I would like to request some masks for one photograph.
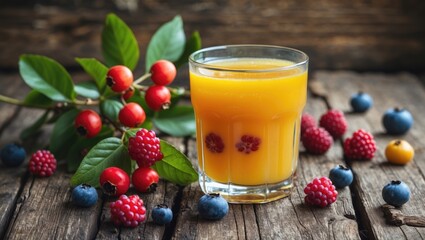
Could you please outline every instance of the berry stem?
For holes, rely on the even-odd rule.
[[[58,105],[57,104],[49,105],[41,105],[32,103],[28,103],[17,99],[8,97],[0,94],[0,102],[2,102],[11,104],[30,108],[47,109],[52,109],[57,107]],[[75,100],[72,102],[64,102],[65,104],[63,106],[70,104],[87,106],[94,105],[98,105],[100,101],[95,101],[91,99],[87,99],[85,100]]]
[[[143,75],[139,78],[137,79],[133,82],[133,85],[137,85],[145,80],[150,77],[151,77],[151,73],[147,73]]]
[[[120,133],[124,135],[125,131],[124,129],[123,129],[112,120],[105,115],[106,116],[103,116],[108,122],[112,124],[114,128],[120,132]]]

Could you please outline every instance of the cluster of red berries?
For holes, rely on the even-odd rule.
[[[176,75],[176,68],[172,62],[165,60],[159,60],[152,65],[149,73],[154,84],[147,89],[145,93],[145,100],[150,109],[157,111],[168,108],[171,102],[171,95],[170,91],[166,86],[174,80]],[[126,101],[132,97],[135,91],[133,85],[134,81],[133,74],[130,69],[122,65],[116,65],[109,69],[106,76],[106,82],[112,91],[121,94],[123,101]],[[78,133],[83,136],[90,138],[96,136],[100,131],[102,127],[102,120],[98,113],[93,110],[87,109],[81,111],[77,116],[74,123]],[[134,128],[140,125],[146,120],[146,114],[143,108],[138,103],[130,102],[125,104],[119,112],[118,117],[119,122],[126,127]]]
[[[320,118],[318,127],[314,117],[306,113],[302,115],[301,124],[301,140],[307,152],[314,154],[323,154],[327,152],[333,144],[333,140],[341,138],[345,133],[347,129],[347,122],[343,113],[338,110],[330,110],[323,114]],[[344,155],[347,159],[358,160],[371,160],[373,157],[376,150],[376,144],[372,135],[363,129],[360,129],[353,133],[353,137],[347,138],[344,142]]]

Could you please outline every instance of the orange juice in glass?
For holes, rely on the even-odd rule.
[[[202,190],[206,193],[219,193],[231,203],[263,203],[272,201],[289,195],[293,186],[293,179],[297,164],[301,113],[306,103],[308,58],[305,53],[291,48],[261,45],[230,45],[202,49],[192,54],[189,59],[191,100],[195,111],[197,136],[197,144],[199,168],[199,182]]]

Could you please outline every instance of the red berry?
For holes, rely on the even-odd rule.
[[[219,153],[223,152],[224,148],[224,144],[221,137],[218,135],[214,133],[209,133],[205,138],[205,143],[208,150],[214,153]]]
[[[239,152],[243,152],[247,154],[248,154],[253,151],[257,151],[261,142],[261,140],[260,138],[248,135],[243,135],[240,140],[241,141],[236,144],[236,148],[237,148]]]
[[[124,126],[131,127],[136,127],[144,122],[146,118],[146,115],[143,109],[139,104],[132,102],[127,104],[120,110],[119,115],[119,120]]]
[[[332,145],[333,144],[333,140],[331,136],[324,128],[318,127],[311,127],[307,129],[306,129],[303,135],[302,136],[301,140],[307,152],[314,154],[323,154],[327,152]]]
[[[134,137],[129,137],[128,150],[131,158],[136,161],[139,167],[148,167],[152,166],[155,162],[160,160],[164,157],[160,149],[160,139],[156,137],[155,131],[144,129],[143,128],[138,131]]]
[[[79,112],[79,113],[76,117],[74,123],[74,125],[77,131],[81,136],[85,136],[86,138],[90,138],[96,136],[101,130],[102,126],[102,122],[100,117],[95,111],[88,109],[87,109]]]
[[[348,126],[344,115],[342,111],[338,110],[330,110],[320,117],[319,125],[327,130],[331,135],[334,139],[341,138],[346,131]]]
[[[119,196],[125,193],[126,193],[129,188],[130,184],[130,179],[127,173],[123,170],[117,167],[110,167],[105,169],[104,169],[99,178],[100,185],[104,193],[110,196]]]
[[[312,127],[317,127],[317,123],[315,118],[311,115],[307,113],[305,113],[302,115],[301,122],[301,136],[302,136],[306,129]]]
[[[46,150],[39,150],[33,154],[29,162],[29,171],[33,174],[40,177],[48,177],[52,175],[56,170],[57,164],[57,162],[54,156],[50,151]]]
[[[375,151],[376,152],[377,148],[374,139],[373,135],[362,129],[360,129],[353,133],[352,138],[347,138],[344,142],[344,154],[348,159],[357,160],[371,160],[374,156]]]
[[[308,195],[305,196],[305,203],[321,207],[325,207],[335,202],[337,198],[338,194],[338,193],[335,189],[335,187],[330,179],[326,177],[322,177],[320,178],[316,178],[311,182],[304,188],[304,193]]]
[[[135,91],[133,87],[129,87],[131,88],[128,88],[122,96],[124,100],[128,100],[129,99],[133,96]]]
[[[152,81],[157,85],[164,86],[169,84],[173,81],[176,76],[176,68],[172,62],[165,60],[159,60],[153,64],[150,70],[151,76]]]
[[[122,92],[128,89],[132,85],[133,81],[133,75],[130,69],[125,66],[121,65],[117,65],[110,68],[107,74],[106,81],[107,83],[111,88],[114,92]]]
[[[154,86],[149,87],[146,92],[145,95],[145,99],[147,104],[152,110],[157,111],[163,109],[168,109],[171,102],[171,94],[168,88],[164,86],[152,85]]]
[[[121,195],[117,201],[111,203],[110,206],[111,219],[115,226],[136,227],[142,222],[146,220],[146,209],[144,206],[143,200],[137,195],[132,195],[128,197],[127,195]]]
[[[143,192],[153,192],[156,190],[157,184],[159,180],[159,176],[157,172],[154,169],[150,168],[143,168],[138,167],[133,173],[132,178],[132,182],[134,186],[138,191]]]

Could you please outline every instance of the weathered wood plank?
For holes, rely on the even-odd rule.
[[[383,74],[358,74],[351,72],[323,72],[315,73],[314,78],[323,84],[324,88],[328,90],[327,99],[332,107],[346,111],[350,111],[348,101],[350,95],[361,89],[372,95],[375,103],[373,108],[365,114],[347,114],[349,125],[349,131],[346,137],[359,128],[365,129],[374,134],[378,147],[378,151],[373,161],[363,162],[352,162],[352,168],[356,174],[354,190],[360,204],[361,219],[368,231],[369,238],[384,239],[425,239],[425,228],[405,226],[396,227],[386,224],[380,207],[384,202],[381,196],[382,187],[392,180],[402,180],[410,187],[412,194],[411,200],[401,208],[402,214],[425,216],[425,206],[423,202],[425,195],[425,179],[424,174],[425,166],[424,161],[425,157],[424,150],[425,144],[423,140],[425,121],[422,115],[425,111],[425,105],[421,104],[425,101],[425,91],[418,78],[410,74],[402,73],[393,75]],[[385,110],[394,106],[405,107],[411,111],[415,119],[415,123],[410,132],[402,136],[390,136],[385,133],[381,123],[381,119]],[[395,166],[387,163],[384,153],[385,147],[389,141],[398,138],[404,139],[410,142],[416,150],[415,161],[405,166]]]
[[[355,215],[351,199],[350,190],[347,188],[340,190],[337,203],[328,208],[322,209],[305,206],[303,189],[305,185],[315,177],[327,176],[333,166],[343,163],[341,158],[342,148],[336,143],[325,156],[312,156],[305,153],[301,153],[297,175],[296,187],[291,197],[262,205],[243,205],[231,204],[229,214],[223,219],[219,221],[207,221],[199,218],[197,211],[197,201],[202,195],[199,185],[195,183],[184,189],[182,202],[175,233],[172,239],[207,239],[215,236],[219,233],[221,239],[360,239],[357,223],[354,219]],[[306,111],[318,117],[326,111],[326,107],[321,100],[312,98],[309,101]],[[189,157],[193,160],[193,164],[197,166],[196,142],[193,140],[189,142]]]
[[[254,1],[239,0],[235,1],[205,1],[201,2],[185,1],[145,1],[131,14],[124,12],[118,12],[135,32],[143,53],[151,36],[158,27],[179,13],[183,17],[187,34],[197,29],[203,38],[203,46],[248,43],[284,45],[301,49],[307,52],[311,60],[311,67],[320,69],[381,70],[408,69],[420,71],[424,68],[425,30],[421,27],[425,20],[417,10],[424,8],[425,4],[420,1],[408,4],[401,0],[391,1],[391,4],[383,4],[376,1],[323,1],[319,4],[315,1],[308,0],[298,1]],[[110,6],[103,8],[77,8],[73,11],[64,7],[44,6],[44,2],[34,8],[4,7],[0,9],[1,35],[6,37],[0,43],[0,48],[4,50],[0,58],[1,68],[16,68],[19,55],[23,53],[37,53],[53,57],[68,66],[77,66],[74,57],[94,57],[101,58],[100,33],[108,9],[114,10]]]

